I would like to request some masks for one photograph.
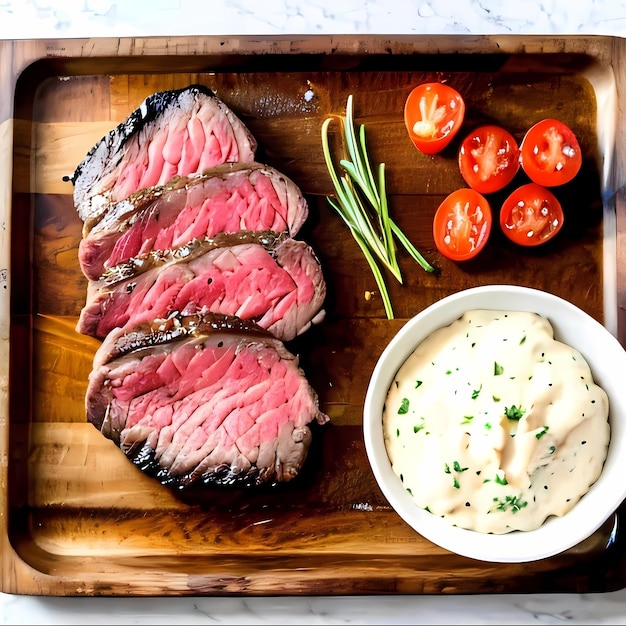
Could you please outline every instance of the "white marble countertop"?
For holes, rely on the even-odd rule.
[[[507,33],[530,34],[595,34],[626,35],[626,2],[614,0],[536,0],[359,0],[147,0],[124,1],[106,0],[0,0],[0,38],[10,39],[52,37],[66,37],[268,34],[423,34],[490,34]]]
[[[0,39],[59,38],[121,36],[324,34],[537,34],[626,35],[626,0],[546,0],[530,2],[523,0],[130,0],[0,0]],[[205,598],[47,598],[0,594],[0,619],[2,624],[333,624],[557,624],[567,622],[579,624],[626,624],[626,590],[603,594],[557,594],[458,596]]]

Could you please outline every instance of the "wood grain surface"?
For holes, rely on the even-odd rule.
[[[531,564],[493,565],[451,555],[419,536],[390,509],[369,468],[361,432],[363,400],[373,367],[384,347],[409,317],[448,294],[477,285],[501,283],[539,287],[569,300],[604,322],[605,244],[596,92],[586,73],[590,60],[583,55],[443,55],[371,57],[364,52],[329,63],[323,55],[269,54],[242,61],[236,56],[185,57],[177,69],[170,55],[161,72],[153,58],[142,64],[139,41],[121,60],[113,49],[87,64],[45,59],[16,82],[12,123],[11,268],[11,340],[8,447],[6,536],[2,553],[2,591],[54,595],[215,595],[459,593],[604,591],[624,586],[623,537],[615,529],[617,516],[583,543],[561,555]],[[73,330],[87,290],[76,259],[82,224],[74,210],[71,183],[64,181],[94,144],[153,92],[196,84],[208,85],[245,122],[260,143],[259,159],[287,174],[306,193],[311,215],[299,238],[309,241],[320,258],[328,285],[325,320],[291,343],[331,422],[314,430],[314,441],[302,474],[290,484],[257,490],[199,489],[177,494],[140,472],[116,446],[85,421],[84,394],[97,342]],[[584,167],[575,181],[557,190],[567,216],[561,236],[538,250],[515,247],[495,230],[486,250],[476,260],[458,265],[437,254],[432,237],[432,218],[441,199],[463,183],[456,163],[457,142],[433,158],[414,149],[404,129],[403,104],[412,87],[427,80],[447,81],[467,99],[466,130],[486,121],[506,126],[519,140],[530,125],[544,117],[559,117],[576,132],[584,152]],[[387,320],[372,275],[359,249],[325,199],[332,191],[321,148],[320,129],[325,117],[344,112],[348,95],[353,94],[356,122],[365,125],[372,162],[385,162],[391,214],[438,272],[428,275],[401,252],[402,286],[387,277],[396,319]],[[504,194],[490,198],[496,208]]]

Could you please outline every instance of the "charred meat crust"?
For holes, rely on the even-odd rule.
[[[125,199],[130,193],[118,198],[111,198],[111,186],[117,183],[119,176],[111,176],[112,172],[124,164],[130,142],[136,139],[141,145],[141,149],[147,150],[153,135],[159,132],[164,132],[159,123],[169,112],[178,112],[182,115],[190,115],[193,109],[205,103],[213,108],[216,116],[228,123],[230,138],[239,148],[236,155],[228,153],[219,161],[253,161],[257,146],[256,139],[230,108],[224,104],[210,88],[200,85],[192,85],[181,89],[163,91],[150,95],[123,121],[94,145],[72,174],[63,178],[74,185],[74,202],[79,216],[84,223],[85,232],[102,218],[110,206],[111,202]],[[177,172],[186,176],[194,171]],[[102,179],[108,176],[112,178],[103,184]],[[141,133],[141,142],[137,139]],[[145,187],[152,185],[139,185]]]
[[[318,395],[308,382],[297,357],[283,344],[322,319],[326,287],[319,260],[310,246],[293,238],[308,216],[308,207],[298,186],[279,172],[254,160],[258,143],[242,122],[208,87],[194,86],[151,94],[128,118],[100,140],[66,180],[74,184],[74,204],[83,224],[79,263],[88,281],[87,298],[76,329],[103,339],[93,361],[85,397],[86,419],[118,447],[136,466],[165,485],[189,493],[189,486],[254,486],[288,482],[299,474],[312,440],[311,424],[324,425],[330,418],[320,410]],[[206,204],[213,193],[221,195],[221,207]],[[213,219],[212,232],[201,230]],[[108,309],[110,317],[99,324]],[[212,310],[213,297],[220,305]]]
[[[115,442],[132,461],[170,487],[185,488],[193,484],[244,485],[289,481],[299,473],[311,442],[310,422],[325,424],[329,418],[320,410],[317,393],[310,387],[296,357],[278,340],[262,330],[228,317],[200,316],[178,316],[139,328],[129,335],[118,330],[111,333],[97,352],[86,395],[86,410],[89,421],[107,437]]]
[[[220,232],[214,236],[191,240],[188,244],[172,249],[153,251],[142,256],[132,258],[127,261],[107,269],[100,278],[100,283],[109,286],[137,276],[152,269],[163,267],[169,263],[188,262],[212,250],[246,244],[254,244],[262,246],[270,252],[274,250],[288,238],[285,234],[272,231],[239,231],[232,233]]]
[[[88,279],[97,280],[107,268],[149,252],[188,244],[191,237],[214,236],[220,231],[233,233],[238,230],[268,230],[283,231],[292,236],[296,235],[308,216],[308,205],[301,191],[294,182],[272,167],[257,162],[247,163],[224,163],[189,176],[176,176],[165,184],[139,190],[126,199],[112,205],[99,222],[85,232],[79,247],[79,260],[82,271]]]
[[[125,273],[123,268],[109,279],[89,282],[86,304],[81,311],[76,328],[82,334],[103,338],[116,327],[132,327],[154,318],[166,318],[174,311],[193,313],[204,311],[237,316],[257,323],[283,341],[291,340],[324,317],[323,304],[326,294],[326,286],[319,260],[310,245],[277,233],[256,233],[219,235],[218,242],[232,241],[234,245],[216,245],[214,240],[203,240],[161,257],[145,259],[146,271],[139,271],[134,265]]]

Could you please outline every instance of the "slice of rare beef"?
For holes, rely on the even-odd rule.
[[[193,176],[178,176],[165,184],[144,189],[117,203],[84,235],[79,247],[79,262],[86,277],[93,280],[99,279],[105,269],[155,250],[160,251],[178,248],[197,238],[210,237],[222,232],[273,230],[295,236],[308,216],[308,206],[299,188],[287,177],[273,168],[260,163],[223,163]]]
[[[258,144],[240,118],[209,88],[199,85],[192,85],[186,88],[155,93],[147,97],[137,109],[93,146],[71,176],[65,178],[74,184],[74,203],[79,216],[84,221],[84,233],[88,231],[114,203],[127,198],[137,190],[165,183],[176,175],[189,175],[224,162],[253,161]]]
[[[289,481],[298,474],[307,455],[312,437],[310,422],[324,424],[329,418],[319,408],[318,396],[306,379],[297,359],[280,341],[263,331],[238,319],[211,315],[172,318],[161,325],[157,322],[125,333],[119,329],[109,335],[96,353],[86,395],[87,419],[108,438],[114,441],[136,465],[168,486],[180,489],[196,484],[233,485],[256,485]]]
[[[114,268],[100,280],[89,282],[86,303],[81,312],[76,328],[78,332],[103,339],[115,327],[131,327],[179,312],[186,315],[204,311],[233,316],[254,322],[284,341],[292,339],[323,318],[324,312],[322,308],[326,293],[326,286],[319,260],[310,245],[281,234],[265,231],[221,235],[201,240],[167,253],[152,253],[145,257]]]

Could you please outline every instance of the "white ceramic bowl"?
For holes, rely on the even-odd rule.
[[[461,291],[434,303],[406,323],[383,351],[374,369],[366,395],[364,407],[364,435],[366,450],[373,472],[384,495],[395,510],[410,526],[427,539],[452,552],[478,560],[496,562],[527,562],[549,557],[569,549],[591,536],[613,513],[626,497],[626,480],[624,476],[624,460],[626,456],[626,402],[623,398],[626,385],[626,353],[619,342],[605,327],[579,308],[559,297],[539,290],[507,285],[491,285]],[[587,360],[595,380],[606,392],[609,397],[611,436],[607,458],[599,479],[572,509],[562,517],[549,517],[540,528],[530,531],[515,531],[505,534],[486,534],[457,527],[417,506],[392,469],[384,443],[382,421],[383,407],[389,387],[397,371],[418,344],[435,330],[453,322],[465,312],[473,309],[514,310],[535,312],[548,318],[552,324],[556,338],[576,348]]]

